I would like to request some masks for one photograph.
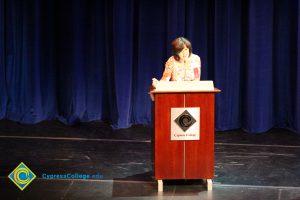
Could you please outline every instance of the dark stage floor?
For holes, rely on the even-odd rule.
[[[212,199],[216,200],[257,199],[269,200],[273,199],[292,200],[300,199],[300,135],[281,129],[274,129],[265,134],[253,135],[247,134],[240,130],[228,132],[216,132],[215,139],[215,175],[212,192],[207,192],[201,181],[165,181],[163,194],[157,193],[157,184],[152,178],[153,174],[151,156],[151,128],[142,126],[134,126],[128,129],[113,130],[105,123],[96,122],[84,123],[74,126],[67,126],[57,121],[42,122],[36,125],[23,125],[2,119],[0,123],[0,142],[1,148],[0,177],[0,189],[2,197],[8,196],[4,199],[135,199]],[[8,179],[8,176],[18,165],[23,162],[38,176],[22,191]],[[52,174],[69,174],[78,174],[99,175],[94,179],[60,179],[46,180],[44,176]]]

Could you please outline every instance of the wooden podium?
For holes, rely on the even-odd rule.
[[[154,131],[154,169],[155,179],[158,180],[158,191],[163,191],[163,180],[180,179],[204,179],[206,182],[208,191],[212,189],[212,179],[214,176],[214,125],[215,103],[215,94],[221,90],[213,87],[209,89],[203,90],[193,86],[192,89],[188,87],[181,88],[175,85],[168,89],[166,87],[159,90],[155,89],[150,90],[151,98],[153,102]],[[194,118],[194,123],[198,123],[197,130],[193,130],[190,134],[186,134],[187,130],[180,130],[180,122],[177,120],[182,117],[183,128],[185,127],[184,122],[187,122],[186,126],[190,125],[188,121],[190,118]],[[184,117],[189,108],[197,109],[200,113],[195,116],[188,116]],[[181,116],[172,116],[172,110],[180,108],[186,113],[181,113]],[[193,131],[197,132],[198,129],[199,133],[198,138],[195,139]],[[177,128],[183,133],[172,133]],[[185,139],[184,135],[192,135],[192,138]],[[175,139],[182,136],[184,137],[177,140]],[[196,126],[194,124],[190,127]],[[176,119],[178,124],[175,123]],[[171,82],[167,84],[172,84]]]

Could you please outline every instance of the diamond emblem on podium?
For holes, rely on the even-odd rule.
[[[186,110],[183,112],[174,120],[175,122],[184,132],[190,128],[196,121],[194,117]]]

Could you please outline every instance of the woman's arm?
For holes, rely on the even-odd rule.
[[[174,62],[172,58],[173,57],[169,58],[167,62],[165,64],[165,69],[162,77],[161,80],[165,81],[169,81],[171,78],[173,71],[174,66]]]
[[[194,80],[200,80],[201,76],[201,61],[199,56],[195,55],[194,59],[193,57],[192,65],[194,73]]]

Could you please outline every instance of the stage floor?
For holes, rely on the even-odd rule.
[[[1,149],[0,158],[0,188],[1,194],[11,198],[6,199],[126,199],[194,199],[229,200],[276,199],[293,200],[300,199],[300,135],[283,129],[274,129],[264,134],[248,134],[240,130],[215,133],[215,175],[212,192],[207,192],[201,180],[191,181],[164,181],[164,193],[157,193],[157,183],[153,180],[152,161],[152,128],[139,125],[128,129],[114,130],[107,124],[102,122],[83,123],[73,126],[67,126],[57,121],[48,121],[33,125],[26,125],[4,120],[0,120],[0,143]],[[23,161],[37,177],[22,192],[7,176]],[[98,175],[93,179],[48,179],[52,174],[91,175]]]

